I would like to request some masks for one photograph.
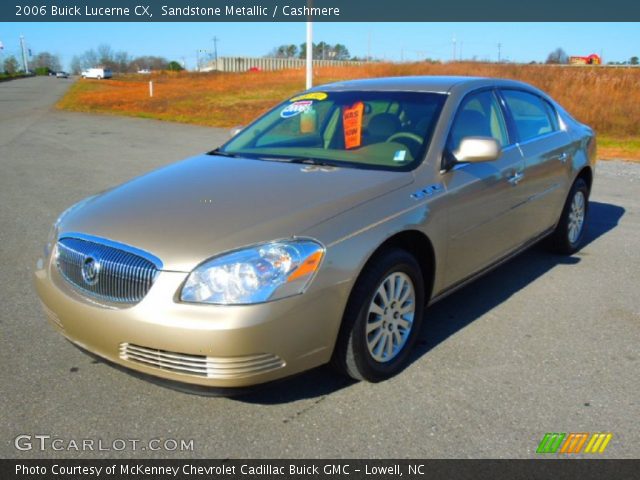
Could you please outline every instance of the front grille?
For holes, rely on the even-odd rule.
[[[160,266],[148,259],[143,257],[144,253],[120,244],[91,237],[90,241],[86,235],[84,238],[68,237],[61,238],[57,243],[56,263],[59,271],[64,279],[82,292],[99,299],[122,304],[133,305],[142,300],[152,286]]]
[[[211,357],[173,352],[125,343],[121,343],[120,348],[120,358],[126,360],[163,370],[202,377],[224,379],[239,378],[280,368],[285,365],[284,361],[276,355],[264,353],[246,356],[230,357]]]

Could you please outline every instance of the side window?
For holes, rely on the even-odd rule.
[[[520,141],[526,141],[542,135],[550,133],[558,129],[557,119],[551,106],[544,100],[536,95],[521,91],[513,90],[504,90],[503,94],[506,103],[514,119],[519,136]]]
[[[501,146],[505,146],[509,144],[507,131],[501,109],[495,96],[492,91],[484,91],[467,96],[463,101],[458,110],[450,133],[449,142],[449,150],[453,152],[458,149],[463,138],[472,136],[491,137],[497,140]]]

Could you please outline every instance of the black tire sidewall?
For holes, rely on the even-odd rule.
[[[425,297],[423,276],[420,267],[414,257],[402,250],[391,250],[380,256],[378,260],[365,271],[359,280],[359,284],[354,290],[354,296],[351,300],[351,315],[355,314],[349,334],[346,356],[347,370],[354,376],[373,382],[381,381],[394,375],[405,367],[413,346],[420,332],[421,323],[424,311]],[[410,335],[402,350],[393,360],[384,363],[378,362],[372,357],[368,349],[366,339],[366,329],[369,307],[378,288],[384,279],[396,272],[404,273],[411,279],[416,297],[414,319]]]
[[[583,241],[587,225],[587,219],[589,207],[589,190],[587,184],[582,178],[578,178],[574,183],[566,201],[556,233],[556,244],[557,250],[561,253],[571,254],[579,249]],[[573,200],[577,192],[581,191],[584,197],[584,219],[581,231],[575,242],[569,241],[569,217]]]

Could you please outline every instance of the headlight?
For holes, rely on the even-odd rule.
[[[189,276],[181,292],[181,300],[187,302],[207,303],[228,305],[237,304],[251,304],[269,301],[302,293],[308,285],[319,267],[324,254],[324,247],[316,241],[305,239],[297,239],[288,241],[279,241],[258,245],[226,254],[207,261],[194,269]]]
[[[93,195],[82,200],[74,204],[68,208],[61,214],[59,216],[53,224],[50,230],[47,238],[47,242],[44,248],[44,259],[48,258],[57,240],[59,231],[59,227],[63,219],[69,214],[73,211],[83,206],[97,195]]]

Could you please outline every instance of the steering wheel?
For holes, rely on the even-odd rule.
[[[423,139],[418,135],[414,133],[408,132],[397,132],[386,139],[386,142],[392,142],[398,139],[403,138],[409,139],[416,142],[421,146],[423,142]]]
[[[405,140],[398,142],[404,145],[408,148],[412,156],[415,157],[419,151],[423,143],[423,139],[418,135],[414,133],[408,132],[398,132],[394,134],[387,138],[386,142],[392,142],[400,140]],[[409,142],[406,141],[409,140]]]

